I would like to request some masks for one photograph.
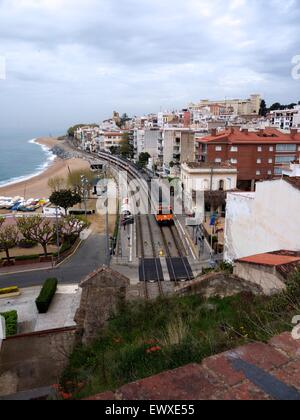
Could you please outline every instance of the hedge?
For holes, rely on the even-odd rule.
[[[14,258],[16,262],[17,261],[28,261],[35,260],[40,258],[40,255],[25,255],[23,256],[18,256]]]
[[[17,293],[19,292],[19,288],[15,286],[14,287],[4,288],[0,289],[0,295],[4,295],[8,294]]]
[[[18,331],[18,315],[17,311],[9,311],[11,312],[1,313],[0,315],[4,317],[5,321],[6,329],[6,337],[10,337],[16,335]]]
[[[57,289],[58,280],[55,278],[51,278],[46,280],[40,294],[36,300],[36,305],[38,310],[40,314],[46,314],[48,310]]]

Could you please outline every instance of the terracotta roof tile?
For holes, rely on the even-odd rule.
[[[266,253],[264,254],[260,254],[244,258],[237,260],[237,262],[253,264],[269,266],[273,266],[275,267],[283,265],[296,263],[300,262],[300,255],[298,256],[288,255],[284,255],[277,253]]]

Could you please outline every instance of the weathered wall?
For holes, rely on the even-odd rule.
[[[275,267],[270,267],[258,265],[242,263],[237,262],[234,270],[234,274],[239,277],[252,283],[259,285],[263,290],[265,294],[270,295],[277,292],[281,291],[285,288],[285,284],[283,280],[277,272]]]
[[[78,335],[81,335],[83,344],[88,344],[97,338],[99,331],[103,328],[120,301],[125,300],[126,298],[126,290],[130,283],[128,279],[120,274],[106,267],[104,267],[92,274],[79,285],[82,287],[82,294],[80,306],[76,314],[75,321],[77,324]]]
[[[300,200],[300,191],[295,188],[283,180],[276,180],[258,183],[255,195],[247,194],[233,194],[229,193],[227,197],[227,211],[225,231],[225,259],[229,260],[233,260],[261,253],[270,252],[281,249],[294,250],[300,250],[300,224],[296,222],[299,218]]]
[[[212,273],[204,276],[200,276],[191,282],[187,282],[179,286],[175,289],[175,293],[180,296],[183,296],[191,294],[198,294],[206,298],[214,297],[215,296],[226,297],[235,295],[244,292],[256,294],[261,294],[262,290],[260,286],[247,281],[237,277],[233,275],[227,275],[223,273]]]
[[[0,356],[0,396],[9,395],[24,391],[52,385],[56,383],[66,365],[69,355],[73,349],[75,338],[75,328],[64,328],[66,329],[55,330],[12,337],[3,341]]]

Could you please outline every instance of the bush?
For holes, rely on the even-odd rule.
[[[28,249],[36,247],[38,244],[36,242],[29,240],[26,239],[22,239],[19,243],[19,247],[23,249]]]
[[[38,255],[26,255],[24,256],[18,256],[14,258],[16,262],[17,261],[29,261],[39,259],[40,256]]]
[[[19,288],[17,287],[11,287],[7,288],[4,288],[0,289],[0,295],[4,295],[8,294],[17,293],[19,292]]]
[[[8,312],[0,314],[0,315],[4,317],[6,326],[6,337],[10,337],[15,335],[17,334],[18,326],[18,316],[17,311],[11,311],[9,312]]]
[[[38,298],[36,300],[36,305],[38,310],[40,314],[46,314],[48,310],[57,289],[58,280],[54,278],[51,278],[46,280]]]

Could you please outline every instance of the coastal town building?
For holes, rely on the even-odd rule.
[[[198,144],[198,161],[208,163],[221,163],[228,162],[237,166],[238,172],[238,188],[245,190],[254,190],[256,181],[270,179],[281,176],[284,167],[291,162],[299,160],[300,156],[300,134],[296,129],[292,129],[288,135],[278,130],[270,128],[253,132],[246,129],[239,129],[232,127],[220,132],[213,128],[211,136],[201,137],[195,137]]]
[[[259,112],[262,99],[260,95],[256,94],[252,94],[249,99],[228,99],[222,100],[212,101],[205,99],[196,104],[192,103],[189,107],[189,111],[200,111],[204,107],[208,107],[211,113],[215,116],[226,118],[229,116],[236,116],[259,115]]]
[[[300,251],[300,225],[298,222],[299,218],[300,200],[300,177],[284,177],[281,179],[276,179],[257,183],[256,192],[228,192],[227,197],[225,232],[225,260],[235,261],[235,260],[257,254],[271,252],[275,249],[284,249]]]
[[[112,147],[116,147],[116,148],[120,147],[121,144],[123,140],[123,136],[124,132],[122,131],[111,131],[107,132],[102,132],[99,138],[99,150],[102,151],[106,152],[110,152]]]
[[[273,252],[254,255],[239,259],[235,262],[234,271],[234,275],[242,279],[258,285],[263,289],[264,294],[268,295],[280,292],[285,288],[290,276],[300,268],[300,252],[282,250]]]
[[[280,129],[284,130],[288,130],[291,128],[300,128],[300,105],[296,105],[293,109],[275,110],[270,112],[270,119],[271,125]]]
[[[178,173],[180,170],[180,165],[184,162],[191,162],[195,161],[196,148],[195,147],[195,131],[188,129],[165,128],[162,133],[163,141],[163,167],[164,171],[167,175],[173,173]]]
[[[200,192],[224,192],[237,189],[237,168],[228,163],[215,164],[211,164],[192,162],[188,162],[181,165],[181,179],[184,195],[186,208],[193,213],[198,213],[197,205],[197,194]],[[224,210],[221,205],[221,208],[212,209],[220,213]]]

